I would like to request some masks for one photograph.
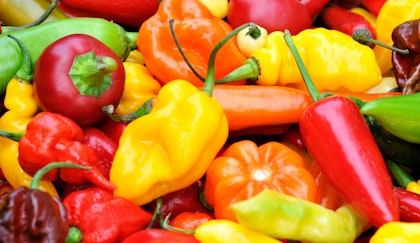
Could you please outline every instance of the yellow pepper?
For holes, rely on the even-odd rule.
[[[130,52],[128,56],[125,60],[125,62],[133,62],[141,64],[145,64],[144,58],[141,52],[137,49],[130,51]]]
[[[420,194],[420,180],[416,181],[418,182],[412,181],[406,184],[406,190],[419,194]]]
[[[257,26],[257,28],[251,27],[246,28],[240,31],[237,35],[237,44],[240,51],[248,57],[250,57],[253,51],[257,49],[265,47],[267,40],[268,33],[266,29],[260,26]]]
[[[197,227],[195,231],[194,236],[202,243],[224,243],[228,242],[241,243],[278,243],[282,242],[266,235],[250,229],[244,226],[232,221],[223,219],[214,219],[206,222]]]
[[[351,9],[350,10],[350,11],[358,14],[363,16],[371,25],[375,30],[376,28],[376,16],[374,15],[366,9],[364,8],[359,7],[355,7]]]
[[[390,222],[383,225],[378,229],[370,239],[369,243],[416,243],[420,242],[420,223],[416,222],[404,222],[396,221],[394,222]]]
[[[387,44],[391,46],[393,45],[392,36],[392,32],[394,28],[408,20],[420,19],[420,1],[416,0],[389,0],[384,3],[377,17],[376,24],[377,40]],[[380,67],[383,75],[387,72],[392,69],[392,64],[391,59],[392,55],[392,51],[386,48],[376,45],[374,49],[377,61]]]
[[[144,65],[134,62],[125,61],[123,64],[125,71],[125,85],[123,94],[119,104],[115,110],[115,114],[119,115],[123,115],[128,114],[134,112],[140,108],[145,102],[156,96],[159,91],[161,87],[160,83],[152,76]]]
[[[324,28],[317,28],[313,29],[307,29],[292,37],[296,45],[306,67],[318,90],[325,91],[340,91],[363,92],[379,84],[382,78],[381,72],[376,62],[375,56],[371,48],[352,39],[352,37],[335,30],[328,30]],[[261,85],[276,85],[291,86],[296,88],[305,89],[304,82],[293,56],[286,44],[283,37],[283,32],[276,31],[269,34],[265,48],[257,49],[251,54],[259,60],[261,68],[261,76],[256,82]]]
[[[228,8],[228,0],[199,0],[199,2],[200,2],[206,6],[211,12],[213,15],[221,19],[225,18],[227,16]]]

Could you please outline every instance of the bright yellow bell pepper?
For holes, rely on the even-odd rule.
[[[353,40],[352,37],[336,30],[328,30],[324,28],[316,28],[314,29],[307,29],[292,37],[307,69],[318,90],[323,91],[340,91],[363,92],[379,84],[382,78],[381,72],[372,49]],[[251,54],[258,59],[261,67],[261,76],[256,82],[260,85],[274,85],[291,86],[296,88],[305,89],[305,85],[295,60],[283,37],[283,32],[276,31],[269,34],[265,48],[257,49]]]
[[[392,36],[392,32],[394,28],[408,20],[420,19],[420,1],[416,0],[389,0],[384,3],[377,17],[376,24],[377,40],[391,46],[393,45]],[[391,59],[392,55],[392,51],[386,48],[376,45],[374,49],[377,61],[380,67],[383,75],[387,72],[392,69],[392,63]]]
[[[155,97],[161,88],[161,84],[152,76],[144,65],[134,62],[130,62],[126,61],[123,63],[125,71],[125,85],[122,97],[116,109],[115,110],[115,114],[119,115],[123,115],[128,114],[134,112],[140,108],[145,102]]]
[[[370,239],[369,243],[416,243],[420,242],[420,223],[416,222],[401,222],[390,222],[383,225],[378,229]]]

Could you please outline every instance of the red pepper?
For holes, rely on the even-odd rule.
[[[400,216],[400,220],[406,222],[420,222],[420,195],[416,193],[408,191],[402,188],[398,187],[394,187],[394,191],[398,200]]]
[[[214,219],[214,217],[204,212],[182,212],[175,217],[169,222],[170,226],[182,229],[190,230],[194,230],[195,229],[200,225],[210,220]]]
[[[67,116],[75,121],[80,125],[85,127],[97,122],[106,116],[101,107],[109,105],[117,106],[122,96],[125,83],[125,73],[123,65],[117,54],[99,40],[91,36],[83,34],[73,34],[62,38],[49,45],[41,54],[35,66],[33,79],[34,91],[35,97],[40,108],[44,111],[56,112]]]
[[[333,186],[353,208],[359,214],[366,219],[373,225],[378,227],[388,222],[400,220],[397,201],[393,191],[393,184],[383,157],[368,126],[354,101],[348,98],[340,96],[332,96],[319,100],[320,95],[313,84],[294,45],[289,32],[285,32],[285,38],[295,57],[305,82],[314,102],[303,114],[299,124],[302,138],[307,148]]]
[[[118,197],[114,197],[111,191],[96,187],[93,187],[73,192],[63,199],[63,204],[67,211],[70,225],[78,227],[81,231],[83,235],[83,242],[96,243],[105,243],[120,242],[127,237],[132,234],[147,227],[152,218],[152,214],[144,210],[125,198]]]
[[[115,153],[117,149],[117,144],[113,141],[103,132],[97,128],[93,127],[88,128],[84,129],[84,137],[83,142],[90,147],[95,151],[98,158],[96,166],[101,173],[109,180],[109,174]]]
[[[50,171],[44,179],[55,180],[59,177],[64,181],[75,184],[82,184],[89,182],[101,187],[113,190],[115,187],[95,166],[98,160],[98,158],[94,150],[87,145],[83,143],[84,136],[82,128],[72,120],[60,114],[48,112],[42,112],[37,114],[31,122],[27,126],[26,132],[21,138],[19,142],[19,163],[23,170],[28,174],[33,175],[42,167],[52,162],[65,161],[83,165],[91,167],[91,170],[79,170],[64,168]]]
[[[101,0],[60,0],[62,11],[78,16],[95,17],[103,18],[129,27],[139,28],[142,23],[157,11],[160,1],[156,0],[132,0],[128,1],[122,0],[105,1]]]
[[[331,0],[300,0],[300,3],[304,5],[307,9],[309,13],[313,20],[315,19],[322,10],[330,1]]]
[[[99,123],[98,122],[97,127],[109,137],[114,143],[118,145],[119,144],[119,140],[125,128],[128,124],[128,122],[123,122],[115,121],[109,118],[106,118]]]
[[[146,229],[148,230],[143,230],[133,234],[128,237],[121,242],[124,243],[136,243],[140,242],[145,243],[164,243],[162,242],[169,243],[199,243],[201,242],[192,235],[180,232],[161,229]]]
[[[362,5],[370,12],[374,15],[377,17],[380,11],[380,10],[384,4],[387,0],[360,0]]]

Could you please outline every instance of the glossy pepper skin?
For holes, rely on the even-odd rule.
[[[122,243],[135,243],[139,242],[150,243],[159,243],[163,242],[170,243],[201,243],[192,235],[180,232],[166,230],[164,229],[145,229],[147,230],[142,230],[135,233],[129,236],[122,241]]]
[[[415,94],[381,98],[368,102],[361,107],[360,112],[364,115],[371,116],[380,123],[383,128],[395,136],[408,142],[420,144],[420,136],[419,111],[420,94],[416,93]]]
[[[399,187],[394,187],[394,191],[396,196],[398,200],[400,216],[401,221],[406,222],[420,222],[420,195],[416,193],[407,190]]]
[[[19,142],[19,162],[23,170],[31,175],[44,166],[52,162],[63,161],[69,161],[78,164],[92,166],[91,170],[76,171],[73,169],[64,168],[59,170],[51,170],[44,178],[47,180],[55,180],[59,178],[67,182],[77,184],[83,184],[87,182],[94,184],[107,189],[113,189],[116,187],[109,181],[105,177],[95,166],[98,160],[97,156],[94,150],[87,145],[83,143],[83,130],[75,122],[68,118],[56,113],[46,112],[42,112],[37,114],[31,122],[27,126],[26,132]]]
[[[158,9],[159,1],[157,0],[137,0],[128,2],[123,0],[108,2],[110,1],[92,0],[61,0],[60,3],[67,9],[73,10],[82,12],[80,14],[85,16],[102,18],[127,26],[135,28],[139,28],[143,22],[153,15]]]
[[[157,80],[163,84],[175,79],[182,79],[187,80],[197,86],[201,87],[203,83],[200,79],[196,77],[187,65],[176,46],[168,24],[169,19],[174,19],[174,26],[175,34],[187,58],[201,76],[206,76],[208,59],[211,52],[217,43],[233,30],[226,22],[214,16],[207,7],[198,1],[194,0],[164,0],[160,5],[157,13],[143,23],[139,31],[137,42],[139,50],[143,54],[145,62],[149,71]],[[216,74],[216,79],[221,78],[244,63],[246,58],[239,50],[236,45],[234,38],[226,43],[221,49],[215,64]]]
[[[211,163],[206,172],[205,193],[206,200],[214,209],[215,217],[236,221],[235,215],[230,206],[239,201],[245,200],[257,194],[264,189],[270,189],[310,201],[314,201],[316,197],[316,187],[315,180],[306,168],[303,157],[292,149],[281,143],[273,141],[265,143],[259,146],[254,142],[250,140],[242,140],[231,145],[218,157]]]
[[[305,30],[292,37],[314,83],[318,90],[323,91],[334,91],[338,90],[357,93],[363,92],[371,88],[380,83],[381,79],[381,74],[372,49],[355,41],[350,36],[335,30],[328,30],[324,28],[314,28]],[[289,86],[304,89],[305,86],[298,67],[295,63],[292,55],[283,39],[283,32],[272,32],[268,37],[266,47],[255,50],[251,55],[258,59],[261,67],[261,75],[256,83],[260,85],[276,85]]]
[[[325,208],[318,204],[291,196],[269,189],[263,191],[247,200],[235,203],[232,207],[241,225],[275,238],[315,242],[345,242],[352,243],[359,235],[368,223],[362,218],[347,204],[334,211]]]
[[[403,54],[396,52],[392,52],[392,64],[394,69],[394,73],[399,87],[402,90],[403,94],[410,94],[420,92],[420,23],[420,19],[416,19],[418,20],[407,21],[399,25],[393,30],[392,35],[392,39],[396,47],[402,49],[406,49],[410,50],[408,54]]]
[[[83,242],[98,243],[105,243],[120,242],[127,237],[135,232],[146,228],[152,219],[152,214],[146,211],[124,198],[114,197],[112,192],[98,187],[91,187],[86,189],[75,191],[66,196],[63,201],[63,205],[67,211],[70,225],[78,227],[82,231],[83,237]]]
[[[372,243],[400,242],[407,242],[407,243],[420,241],[420,222],[389,222],[381,227],[374,233],[369,242]]]

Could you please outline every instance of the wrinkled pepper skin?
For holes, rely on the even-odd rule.
[[[63,205],[59,199],[55,197],[51,197],[48,193],[35,189],[30,189],[26,187],[20,187],[9,194],[7,198],[1,202],[0,215],[0,242],[65,242],[68,233],[69,225],[66,211]]]
[[[187,80],[200,88],[204,83],[194,75],[180,54],[171,33],[169,25],[169,19],[174,19],[173,25],[176,37],[179,42],[181,47],[187,58],[201,76],[205,77],[207,73],[208,61],[211,52],[217,44],[221,40],[232,31],[232,27],[223,20],[213,15],[207,7],[199,1],[195,0],[164,0],[160,5],[157,13],[144,22],[140,28],[137,40],[138,47],[143,56],[148,69],[153,76],[163,84],[175,79],[182,79]],[[230,72],[244,63],[246,58],[239,50],[234,39],[229,41],[221,48],[215,63],[216,79],[220,79]],[[245,83],[241,81],[235,83]]]
[[[375,226],[379,226],[387,222],[399,220],[398,205],[393,192],[393,184],[383,157],[369,128],[359,110],[358,106],[349,98],[337,96],[332,96],[320,100],[306,110],[303,115],[299,124],[302,137],[306,147],[327,177],[333,186],[354,209],[359,214]]]
[[[420,242],[420,222],[389,222],[378,229],[370,239],[369,243],[386,243],[390,242],[409,243]]]
[[[141,206],[163,195],[186,187],[198,180],[205,174],[206,170],[226,141],[228,134],[228,123],[222,107],[216,100],[187,81],[183,80],[173,80],[162,87],[157,97],[156,102],[150,113],[130,122],[123,132],[110,172],[110,180],[116,187],[114,195],[126,198]]]

